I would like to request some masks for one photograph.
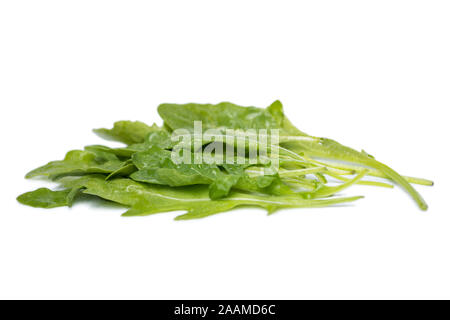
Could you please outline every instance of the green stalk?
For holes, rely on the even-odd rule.
[[[332,163],[328,161],[324,160],[320,160],[312,159],[305,157],[307,159],[311,162],[316,164],[330,168],[341,170],[355,171],[359,172],[365,169],[360,167],[348,164],[336,163]],[[433,186],[434,182],[430,180],[416,177],[407,176],[401,175],[407,182],[419,185],[429,186]],[[367,168],[369,170],[367,174],[369,176],[377,177],[381,178],[390,179],[387,175],[382,172],[373,169]]]
[[[404,190],[408,192],[416,202],[422,210],[426,211],[429,207],[423,198],[407,180],[391,168],[384,164],[374,159],[367,159],[367,164],[374,168],[379,170],[391,179],[400,185]]]
[[[359,181],[355,184],[362,185],[373,186],[389,188],[394,188],[394,186],[390,184],[377,181]],[[347,181],[352,180],[345,177],[342,177],[342,176],[331,171],[327,171],[326,174],[332,177],[342,181]]]
[[[325,186],[324,186],[317,191],[311,194],[311,197],[315,198],[326,197],[332,195],[341,191],[351,186],[356,183],[360,180],[365,176],[366,172],[362,172],[352,179],[338,186],[331,187]]]
[[[366,153],[359,152],[351,148],[345,146],[333,140],[325,138],[321,138],[319,143],[315,143],[308,141],[300,141],[291,143],[291,147],[288,148],[298,153],[306,159],[311,158],[321,158],[338,161],[347,162],[362,166],[358,171],[368,167],[380,172],[385,176],[400,185],[415,201],[422,210],[427,210],[428,206],[421,196],[411,185],[407,180],[391,168],[384,164],[376,160],[371,156]]]

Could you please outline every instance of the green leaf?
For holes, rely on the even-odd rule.
[[[174,187],[201,184],[208,184],[212,181],[204,177],[201,172],[201,166],[186,164],[175,164],[171,158],[171,152],[167,150],[164,150],[157,146],[152,146],[148,150],[133,154],[132,158],[133,164],[140,170],[129,176],[134,180],[142,182],[166,185]]]
[[[160,168],[164,161],[168,165],[172,163],[171,158],[172,153],[157,146],[152,146],[144,151],[134,153],[131,158],[133,163],[137,168],[141,170],[151,168]],[[176,166],[174,163],[172,167]]]
[[[159,184],[174,187],[188,186],[192,185],[203,184],[205,185],[211,183],[211,180],[207,179],[201,175],[194,171],[189,168],[185,167],[187,169],[180,169],[158,168],[146,169],[140,170],[130,175],[133,180],[148,183]]]
[[[114,155],[122,159],[127,159],[131,158],[132,155],[137,152],[144,151],[150,147],[145,143],[138,143],[140,144],[135,144],[127,146],[128,147],[118,148],[111,148],[106,146],[100,145],[94,145],[86,146],[84,150],[94,152],[97,151],[101,151],[109,153]]]
[[[69,189],[64,190],[60,191],[53,191],[46,188],[41,188],[34,191],[25,193],[19,196],[17,199],[22,204],[38,208],[52,208],[64,206],[71,206],[76,196],[80,190],[79,188]]]
[[[238,182],[241,178],[241,177],[236,175],[232,175],[220,174],[220,176],[216,178],[212,184],[210,184],[209,191],[209,197],[214,200],[223,198],[229,195],[229,194],[231,190]]]
[[[129,176],[136,181],[159,184],[175,187],[199,184],[209,184],[213,182],[221,172],[217,166],[204,164],[199,165],[193,164],[175,164],[171,158],[171,152],[160,148],[154,145],[146,151],[135,153],[132,157],[133,164],[140,170]],[[188,157],[192,160],[191,156]]]
[[[339,198],[322,200],[307,200],[297,197],[287,197],[263,196],[234,192],[227,198],[219,200],[210,200],[208,188],[204,186],[196,186],[181,188],[174,188],[158,185],[143,184],[130,179],[122,178],[107,181],[101,176],[86,176],[77,180],[67,182],[65,187],[85,187],[84,193],[93,195],[131,207],[123,216],[140,216],[173,211],[184,211],[188,213],[175,218],[179,220],[194,219],[201,218],[243,206],[259,207],[265,209],[270,213],[283,208],[319,207],[354,201],[362,197]]]
[[[144,142],[145,138],[152,132],[162,130],[158,126],[154,125],[151,127],[144,123],[139,121],[131,122],[133,121],[119,121],[114,124],[113,129],[94,129],[94,132],[101,137],[107,140],[117,141],[122,142],[129,145]]]
[[[108,160],[108,156],[103,158],[98,155],[100,154],[89,151],[74,150],[67,153],[64,160],[51,162],[30,172],[26,176],[26,178],[30,178],[39,176],[43,176],[51,178],[55,178],[66,175],[79,175],[91,173],[106,173],[108,174],[122,168],[123,162],[117,159]]]
[[[118,176],[128,176],[132,174],[137,171],[137,169],[133,163],[131,159],[126,161],[125,161],[120,168],[114,171],[107,176],[106,179],[107,180],[111,179]]]
[[[173,130],[178,129],[194,130],[194,121],[202,121],[203,129],[205,130],[214,128],[215,129],[221,128],[226,129],[267,129],[280,127],[279,118],[275,117],[267,110],[254,107],[246,107],[240,106],[227,102],[223,102],[216,105],[208,104],[198,104],[194,103],[184,104],[162,104],[158,107],[158,111],[165,124]]]
[[[161,129],[161,130],[153,132],[150,133],[146,138],[145,142],[144,142],[147,147],[156,146],[162,149],[166,149],[171,148],[174,144],[174,142],[172,142],[170,133],[165,130]]]
[[[242,190],[259,192],[277,195],[294,193],[288,187],[283,184],[279,178],[273,177],[259,177],[254,179],[249,177],[244,170],[250,164],[223,164],[219,165],[211,164],[187,164],[183,163],[179,164],[175,164],[171,158],[171,152],[167,151],[155,146],[145,151],[136,153],[132,157],[133,163],[140,170],[130,175],[133,180],[141,182],[165,185],[176,187],[195,185],[199,184],[206,185],[210,185],[209,192],[211,199],[219,199],[227,196],[234,187]],[[193,161],[193,155],[187,157]],[[218,167],[223,167],[225,171],[223,171]]]

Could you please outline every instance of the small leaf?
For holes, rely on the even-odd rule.
[[[89,151],[74,150],[67,153],[67,154],[64,160],[51,162],[30,172],[26,176],[26,178],[30,178],[40,176],[44,176],[53,179],[67,175],[79,175],[93,173],[104,173],[108,174],[117,170],[123,166],[123,162],[117,159],[108,160],[108,157],[101,157],[101,161],[99,154]]]
[[[41,188],[34,191],[25,193],[19,196],[17,199],[22,204],[38,208],[52,208],[64,206],[71,206],[74,199],[79,190],[80,189],[68,189],[60,191],[53,191],[46,188]]]
[[[129,145],[144,142],[146,137],[152,132],[159,130],[161,129],[155,125],[151,127],[144,123],[139,121],[131,122],[133,121],[119,121],[114,124],[113,129],[95,129],[94,132],[101,137],[107,140],[119,141]]]

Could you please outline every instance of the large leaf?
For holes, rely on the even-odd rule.
[[[201,186],[196,186],[181,188],[174,188],[158,185],[143,184],[130,179],[122,178],[107,181],[101,176],[86,176],[75,180],[67,180],[62,182],[69,188],[84,188],[83,193],[93,195],[131,207],[123,216],[138,216],[175,211],[183,211],[187,213],[177,217],[176,220],[202,218],[238,207],[245,206],[259,207],[265,209],[270,213],[283,208],[319,207],[354,201],[362,197],[339,198],[320,200],[305,200],[301,198],[286,196],[282,197],[266,196],[233,192],[229,197],[219,200],[210,200],[208,188]]]
[[[194,157],[190,154],[191,163],[185,163],[175,164],[171,158],[171,152],[154,146],[147,150],[133,154],[132,161],[139,171],[133,173],[129,176],[135,181],[165,185],[173,187],[189,186],[194,185],[209,185],[209,192],[211,199],[219,199],[228,196],[232,188],[249,191],[253,191],[275,195],[290,194],[294,193],[276,176],[264,176],[253,178],[249,177],[244,170],[250,164],[198,164],[192,163]]]
[[[216,105],[208,104],[197,104],[193,103],[187,104],[162,104],[158,107],[158,111],[167,126],[173,130],[178,129],[183,129],[194,130],[194,121],[201,121],[204,129],[218,128],[229,129],[262,129],[279,128],[283,119],[275,117],[267,110],[254,107],[242,107],[228,102],[224,102]]]

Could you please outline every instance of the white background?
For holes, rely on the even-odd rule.
[[[0,97],[1,118],[0,298],[151,298],[208,299],[225,298],[275,299],[356,298],[450,298],[450,239],[448,121],[450,102],[450,5],[448,1],[86,1],[0,1]],[[299,128],[313,135],[330,137],[358,149],[363,148],[402,173],[434,179],[435,187],[417,187],[431,206],[428,212],[421,212],[407,195],[397,188],[393,190],[359,186],[346,191],[347,195],[365,194],[366,198],[346,207],[288,210],[269,217],[261,210],[244,209],[196,221],[174,222],[172,213],[139,218],[120,218],[121,210],[83,202],[69,209],[40,210],[18,205],[16,195],[43,185],[41,181],[26,181],[23,177],[28,170],[64,156],[66,151],[101,142],[90,129],[111,126],[114,121],[123,119],[159,122],[155,107],[162,102],[211,102],[230,101],[244,105],[266,106],[280,98],[288,115]]]

